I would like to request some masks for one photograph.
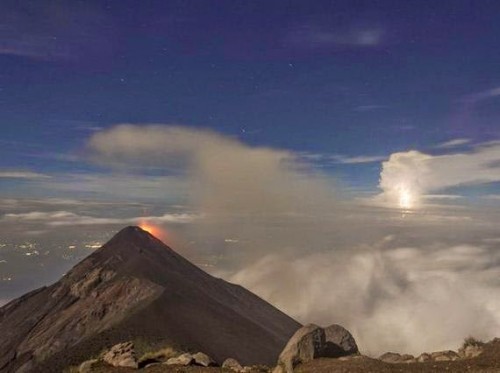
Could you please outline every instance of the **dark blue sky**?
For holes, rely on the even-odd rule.
[[[96,130],[120,123],[174,123],[192,127],[208,127],[252,145],[261,145],[317,154],[340,155],[345,157],[386,156],[394,152],[415,149],[429,152],[440,143],[459,138],[467,138],[477,143],[497,139],[499,134],[500,92],[494,92],[500,85],[500,4],[496,1],[215,1],[118,1],[2,1],[0,16],[0,169],[51,173],[88,170],[89,165],[67,161],[67,154],[78,154],[86,140]],[[356,185],[376,186],[380,164],[358,163],[354,165],[331,164],[322,166]]]

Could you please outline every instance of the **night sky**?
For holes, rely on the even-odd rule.
[[[490,295],[500,292],[500,105],[500,2],[484,0],[425,1],[221,0],[101,1],[4,0],[0,2],[0,305],[30,290],[54,281],[125,225],[152,224],[163,239],[183,255],[211,273],[248,288],[303,322],[341,323],[351,330],[364,351],[375,353],[390,350],[412,352],[453,348],[468,335],[486,338],[500,336],[500,300]]]
[[[479,143],[498,138],[499,92],[471,104],[466,98],[500,87],[499,65],[500,5],[495,1],[420,2],[416,1],[150,1],[147,6],[137,1],[115,1],[4,1],[0,18],[0,106],[2,137],[0,167],[9,170],[20,169],[46,173],[56,173],[79,169],[85,173],[87,166],[67,162],[68,154],[78,153],[90,132],[119,123],[172,123],[193,127],[211,128],[226,135],[237,137],[246,143],[328,155],[385,157],[394,152],[412,149],[431,151],[434,146],[452,139],[466,138]],[[348,168],[333,164],[322,165],[346,178],[347,183],[373,190],[377,187],[379,164],[361,164]]]

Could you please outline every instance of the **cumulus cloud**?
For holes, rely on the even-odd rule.
[[[435,156],[419,152],[414,150],[406,152],[393,153],[386,162],[383,162],[379,185],[383,192],[388,202],[398,201],[402,190],[409,192],[416,199],[423,195],[445,190],[448,188],[467,185],[477,185],[500,181],[500,143],[493,142],[488,144],[481,145],[468,152],[454,153]]]
[[[348,251],[333,250],[326,253],[288,257],[272,254],[266,256],[252,265],[228,276],[230,280],[245,286],[305,323],[310,322],[327,325],[333,320],[344,325],[352,332],[365,353],[377,355],[387,351],[397,351],[417,354],[427,351],[455,348],[460,345],[465,336],[471,335],[489,340],[500,333],[500,303],[499,298],[491,295],[500,292],[500,256],[498,250],[492,247],[463,245],[456,246],[398,247],[389,249],[383,246],[395,237],[387,237],[383,242],[369,247],[354,248]]]
[[[325,177],[303,164],[298,156],[291,152],[263,147],[251,147],[235,139],[209,131],[176,126],[151,125],[147,126],[120,125],[111,129],[93,134],[88,145],[95,161],[120,169],[136,165],[144,167],[162,167],[172,175],[186,181],[190,192],[190,200],[192,204],[203,211],[213,214],[226,213],[253,213],[273,215],[303,212],[305,208],[326,209],[333,207],[332,190]]]

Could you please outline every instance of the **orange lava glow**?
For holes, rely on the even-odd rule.
[[[165,231],[161,228],[148,222],[140,222],[139,225],[140,228],[154,236],[161,239],[165,239],[166,235]]]

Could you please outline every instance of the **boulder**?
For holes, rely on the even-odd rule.
[[[215,361],[212,359],[207,355],[201,352],[198,352],[192,356],[194,361],[194,364],[201,366],[207,367],[216,365]]]
[[[413,363],[417,361],[413,355],[406,354],[402,354],[391,352],[387,352],[380,356],[378,359],[387,363]]]
[[[387,363],[397,363],[401,362],[401,355],[398,353],[391,352],[387,352],[385,353],[379,357],[379,361],[380,360]]]
[[[360,359],[365,359],[366,357],[362,355],[358,354],[352,354],[354,355],[344,356],[337,359],[340,361],[350,361]]]
[[[463,358],[473,358],[479,356],[483,351],[483,346],[478,344],[474,345],[467,345],[467,346],[460,349],[459,348],[458,354]]]
[[[170,358],[163,364],[168,365],[175,365],[186,366],[191,365],[194,360],[192,355],[189,353],[184,353],[176,357]]]
[[[232,358],[228,358],[223,362],[222,367],[223,368],[230,369],[237,372],[242,372],[243,370],[243,368],[240,363],[236,360]]]
[[[301,363],[307,362],[322,356],[326,344],[325,331],[320,327],[314,324],[310,324],[298,329],[290,339],[279,357],[277,366],[272,373],[293,373],[294,367]]]
[[[431,361],[432,359],[431,355],[427,353],[423,353],[416,358],[417,362],[424,362]]]
[[[79,373],[89,373],[93,370],[91,369],[100,361],[97,359],[92,359],[83,362],[79,365],[78,372]]]
[[[333,358],[350,355],[358,353],[358,348],[356,343],[353,337],[349,331],[343,327],[336,324],[334,324],[324,328],[326,345],[324,350],[322,354],[323,357],[333,357]]]
[[[449,350],[445,350],[447,351],[440,351],[431,353],[431,357],[433,361],[454,361],[459,359],[460,357],[456,352]]]
[[[126,343],[121,343],[114,346],[107,352],[103,356],[103,360],[108,364],[117,367],[128,367],[138,369],[138,361],[135,355],[135,351],[133,342],[124,342]]]

